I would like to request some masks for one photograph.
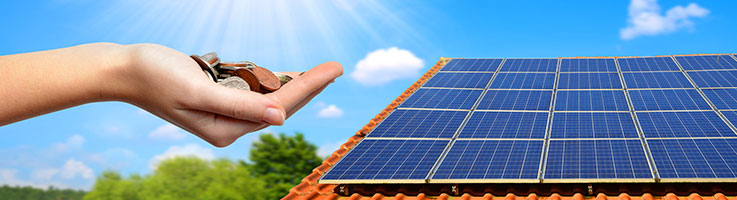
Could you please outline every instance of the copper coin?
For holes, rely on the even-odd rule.
[[[261,92],[260,91],[260,85],[259,80],[255,74],[249,69],[242,68],[240,69],[235,70],[235,74],[246,82],[249,86],[251,91]]]
[[[256,67],[251,69],[256,76],[257,77],[262,89],[271,92],[279,89],[281,85],[281,83],[279,79],[274,73],[267,69],[262,67]]]

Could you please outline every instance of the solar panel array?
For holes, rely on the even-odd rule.
[[[731,55],[616,58],[504,59],[453,59],[390,114],[320,179],[320,183],[457,183],[544,182],[634,182],[737,181],[737,74],[737,58]]]

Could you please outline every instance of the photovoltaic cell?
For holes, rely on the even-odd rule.
[[[532,91],[510,90],[488,90],[479,103],[476,109],[479,110],[549,110],[552,93],[552,91]]]
[[[419,89],[416,91],[398,107],[405,108],[428,108],[451,109],[471,109],[483,90],[470,90],[448,89]]]
[[[737,71],[699,71],[697,72],[687,72],[688,74],[696,84],[699,87],[737,87]]]
[[[457,111],[403,110],[395,110],[368,134],[367,137],[400,137],[423,138],[452,138],[469,111]]]
[[[553,89],[555,78],[555,73],[499,73],[494,79],[491,84],[490,88],[513,89]]]
[[[577,113],[571,112],[554,112],[552,122],[551,138],[639,138],[632,116],[628,113],[608,113],[586,112]]]
[[[618,178],[653,178],[640,140],[551,140],[549,145],[547,162],[545,172],[545,179],[600,179],[605,178],[609,179]]]
[[[542,152],[543,140],[457,140],[451,148],[431,179],[536,179],[537,177],[540,159]]]
[[[364,139],[327,172],[321,179],[324,180],[383,180],[387,179],[400,180],[424,180],[430,171],[449,141],[447,140],[380,140]]]
[[[623,88],[617,73],[561,73],[559,76],[558,89],[621,89]]]
[[[737,125],[737,111],[721,111],[721,112],[724,116],[733,126],[736,125]]]
[[[710,110],[711,108],[696,89],[690,89],[686,90],[682,90],[630,90],[629,93],[635,111],[658,110]]]
[[[622,74],[626,84],[627,88],[694,88],[693,86],[682,72],[636,72],[632,73],[624,73]]]
[[[558,111],[628,111],[629,109],[625,95],[623,90],[605,90],[601,91],[557,91],[555,110]]]
[[[449,63],[444,66],[440,71],[481,71],[492,72],[496,71],[498,67],[501,63],[503,59],[452,59]]]
[[[456,88],[485,88],[491,78],[493,74],[491,73],[437,73],[429,80],[422,87],[433,87]]]
[[[616,60],[619,62],[620,69],[623,71],[681,71],[671,57],[647,57],[645,58],[620,58]]]
[[[733,137],[737,136],[721,118],[714,111],[705,111],[703,112],[641,112],[636,114],[641,126],[641,128],[646,138],[681,137]]]
[[[708,55],[704,56],[675,56],[676,59],[683,68],[685,70],[699,70],[722,69],[737,69],[737,62],[728,55]]]
[[[616,65],[614,59],[606,58],[601,59],[561,59],[561,72],[616,72],[617,70]]]
[[[526,72],[556,72],[557,68],[557,59],[506,59],[500,71]]]
[[[737,89],[702,89],[703,92],[712,103],[719,109],[737,109]]]
[[[475,110],[458,136],[458,138],[513,138],[536,139],[544,139],[548,117],[548,112],[498,112],[476,111]]]
[[[661,178],[737,178],[737,139],[648,139],[647,141],[657,169]]]

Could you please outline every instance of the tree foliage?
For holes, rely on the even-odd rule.
[[[219,199],[234,200],[245,199],[252,200],[263,199],[260,194],[263,190],[263,181],[253,178],[247,168],[243,166],[224,159],[212,161],[207,161],[194,157],[178,157],[161,162],[153,174],[143,177],[135,175],[123,180],[118,173],[110,171],[102,173],[92,190],[84,199],[89,200],[103,199],[138,200],[158,199],[162,200],[177,199]]]
[[[0,199],[27,199],[50,200],[77,200],[82,199],[86,192],[82,191],[69,189],[61,189],[55,188],[51,186],[46,189],[41,189],[28,186],[12,186],[4,185],[0,187]]]
[[[152,173],[146,176],[132,175],[126,178],[113,171],[102,172],[92,189],[83,199],[87,200],[108,199],[114,200],[183,199],[219,199],[232,200],[247,199],[251,200],[268,199],[279,199],[287,194],[290,188],[297,184],[316,167],[320,164],[322,159],[317,156],[317,146],[305,141],[302,134],[298,133],[294,136],[263,134],[258,141],[254,143],[251,149],[250,159],[252,163],[241,161],[237,163],[226,159],[208,161],[193,157],[178,157],[162,161]]]
[[[271,134],[265,134],[261,135],[258,141],[254,142],[249,158],[252,164],[248,164],[256,177],[265,181],[268,194],[267,199],[277,199],[286,195],[293,186],[300,183],[302,178],[309,174],[315,167],[319,166],[322,160],[317,154],[317,147],[305,140],[303,134],[298,133],[291,137],[284,134],[279,134],[278,137]]]

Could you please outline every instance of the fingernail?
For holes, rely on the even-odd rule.
[[[268,123],[272,125],[281,125],[285,119],[284,114],[279,110],[275,108],[267,108],[267,109],[264,114],[263,120]]]

